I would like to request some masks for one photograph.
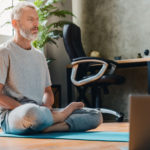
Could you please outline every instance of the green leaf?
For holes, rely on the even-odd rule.
[[[52,16],[53,15],[59,17],[66,17],[66,15],[70,15],[73,16],[72,12],[70,12],[66,10],[61,10],[57,9],[57,10],[49,12],[48,16]]]
[[[42,27],[43,26],[47,26],[46,25],[48,21],[49,20],[44,20],[40,23]]]
[[[62,30],[53,30],[49,32],[48,35],[50,37],[54,39],[58,39],[58,38],[62,37],[63,33],[62,34]]]
[[[44,4],[44,0],[35,0],[34,3],[37,8],[38,8],[42,5]]]
[[[46,43],[48,43],[53,44],[57,46],[57,43],[54,41],[56,40],[54,40],[49,36],[48,35],[46,39]]]
[[[47,63],[48,65],[55,60],[57,59],[49,58],[45,60],[47,60]]]
[[[48,11],[53,9],[57,9],[58,8],[50,4],[46,5],[48,4],[43,4],[45,5],[41,5],[39,9],[41,10],[39,11]]]
[[[0,26],[0,28],[2,28],[6,25],[11,24],[11,23],[12,22],[8,21],[6,22]]]
[[[48,4],[52,4],[57,3],[62,1],[64,0],[47,0],[46,5]]]
[[[6,11],[11,9],[15,6],[10,6],[4,9]]]
[[[5,12],[10,10],[15,6],[10,6],[4,9],[0,12],[0,16]]]
[[[47,26],[48,29],[53,28],[64,28],[62,27],[66,24],[69,24],[73,22],[67,21],[61,20],[63,21],[60,21],[54,22]]]

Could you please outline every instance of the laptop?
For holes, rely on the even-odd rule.
[[[129,128],[130,133],[129,150],[150,150],[150,95],[134,95],[130,96],[130,130]]]

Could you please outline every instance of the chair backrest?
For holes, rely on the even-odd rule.
[[[81,37],[81,33],[80,28],[76,25],[72,23],[70,24],[68,24],[64,25],[63,32],[63,38],[65,47],[68,54],[72,62],[72,59],[80,57],[82,57],[86,56],[82,46]]]

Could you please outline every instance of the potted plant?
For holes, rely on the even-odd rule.
[[[62,38],[62,29],[65,23],[66,24],[71,22],[64,20],[62,20],[63,17],[63,19],[68,15],[74,16],[73,15],[70,11],[64,10],[60,10],[56,5],[56,4],[61,2],[64,0],[46,0],[48,1],[42,0],[35,0],[34,3],[38,9],[39,21],[39,32],[38,37],[33,43],[33,45],[37,48],[43,48],[46,43],[54,44],[57,45],[57,42],[56,42],[61,36]],[[57,17],[58,21],[50,22],[47,20],[51,17]]]
[[[58,3],[65,1],[63,0],[35,0],[34,3],[36,5],[39,17],[39,33],[37,39],[34,41],[33,42],[34,47],[38,48],[43,50],[45,45],[45,44],[49,43],[51,44],[55,44],[57,47],[57,40],[62,37],[62,29],[65,23],[66,24],[71,22],[64,20],[66,16],[71,15],[69,16],[73,16],[72,12],[65,10],[61,10],[57,7]],[[49,21],[50,17],[51,18],[54,17],[58,20],[56,21]],[[47,62],[48,64],[54,60],[56,59],[50,58],[52,59],[47,59]]]

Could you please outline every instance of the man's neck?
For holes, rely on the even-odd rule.
[[[30,50],[31,48],[31,41],[28,40],[22,37],[17,37],[15,36],[13,40],[14,42],[22,48],[26,50]]]

